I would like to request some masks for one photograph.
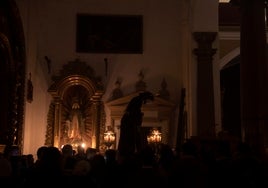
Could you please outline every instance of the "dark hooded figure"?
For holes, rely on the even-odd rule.
[[[133,98],[132,99],[127,106],[124,114],[122,118],[121,117],[120,133],[120,137],[118,147],[119,155],[125,157],[127,157],[139,152],[142,148],[142,142],[140,132],[142,122],[143,114],[141,110],[142,105],[146,103],[149,100],[153,101],[154,97],[152,93],[146,91],[141,93],[137,96]]]

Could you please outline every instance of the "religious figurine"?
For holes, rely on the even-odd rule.
[[[79,101],[76,97],[73,102],[71,111],[69,115],[69,117],[66,121],[66,130],[68,138],[73,141],[82,140],[82,135],[84,131],[85,127],[84,126],[84,120],[80,107]]]
[[[167,89],[167,84],[165,79],[163,79],[161,84],[161,88],[158,93],[160,95],[158,96],[164,99],[169,100],[170,96],[170,94],[168,90]]]
[[[112,100],[117,99],[123,96],[123,93],[120,87],[121,85],[121,83],[118,79],[115,83],[115,89],[113,91],[112,96]]]
[[[144,81],[144,75],[142,71],[140,71],[138,75],[139,79],[136,83],[135,87],[136,85],[136,91],[146,91],[146,87],[147,87],[146,83]]]

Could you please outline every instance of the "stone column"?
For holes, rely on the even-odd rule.
[[[92,147],[98,149],[99,149],[100,145],[100,135],[101,119],[100,121],[101,117],[101,105],[100,107],[101,102],[97,100],[93,100],[92,103],[93,120],[92,135]]]
[[[212,44],[216,37],[217,32],[196,32],[192,34],[194,34],[194,38],[198,44],[198,48],[194,49],[194,52],[197,57],[197,136],[201,138],[215,138],[215,109],[214,104],[213,69],[213,56],[217,50],[212,48]]]
[[[54,136],[53,141],[53,146],[59,148],[60,148],[60,121],[61,108],[61,104],[60,99],[54,99],[55,101],[55,105],[54,118],[55,116],[54,121],[54,126],[55,124],[53,132]]]
[[[268,94],[267,90],[268,86],[268,69],[266,58],[266,29],[265,22],[265,0],[236,0],[230,2],[236,3],[240,6],[241,12],[241,37],[240,48],[241,52],[240,75],[241,107],[241,122],[244,140],[260,155],[264,155],[265,139],[267,134],[268,118]]]

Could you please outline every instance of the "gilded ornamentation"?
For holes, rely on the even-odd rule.
[[[48,90],[48,91],[54,98],[53,102],[55,106],[54,113],[54,118],[51,118],[47,128],[47,138],[51,138],[53,146],[60,147],[66,144],[70,144],[75,146],[82,143],[86,145],[86,147],[90,147],[99,149],[101,141],[101,135],[104,130],[105,122],[104,104],[101,100],[103,93],[103,86],[100,77],[96,76],[94,70],[84,62],[77,59],[75,61],[71,61],[64,65],[59,75],[52,77],[53,83]],[[52,125],[53,131],[48,132],[50,129],[49,125]]]

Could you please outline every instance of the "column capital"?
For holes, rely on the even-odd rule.
[[[233,5],[237,6],[241,6],[242,4],[254,1],[255,0],[230,0],[229,4],[230,3]],[[265,6],[266,5],[267,7],[268,1],[268,0],[263,0]]]
[[[215,39],[217,34],[217,32],[195,32],[194,33],[193,32],[194,38],[197,42],[198,43],[198,47],[202,49],[210,49],[212,45],[212,43]]]
[[[198,48],[195,48],[194,50],[194,54],[197,55],[198,59],[198,61],[202,61],[210,62],[212,61],[212,57],[216,52],[217,50],[212,48],[212,44],[216,37],[217,33],[215,32],[194,32],[193,34],[194,38],[198,44]]]

